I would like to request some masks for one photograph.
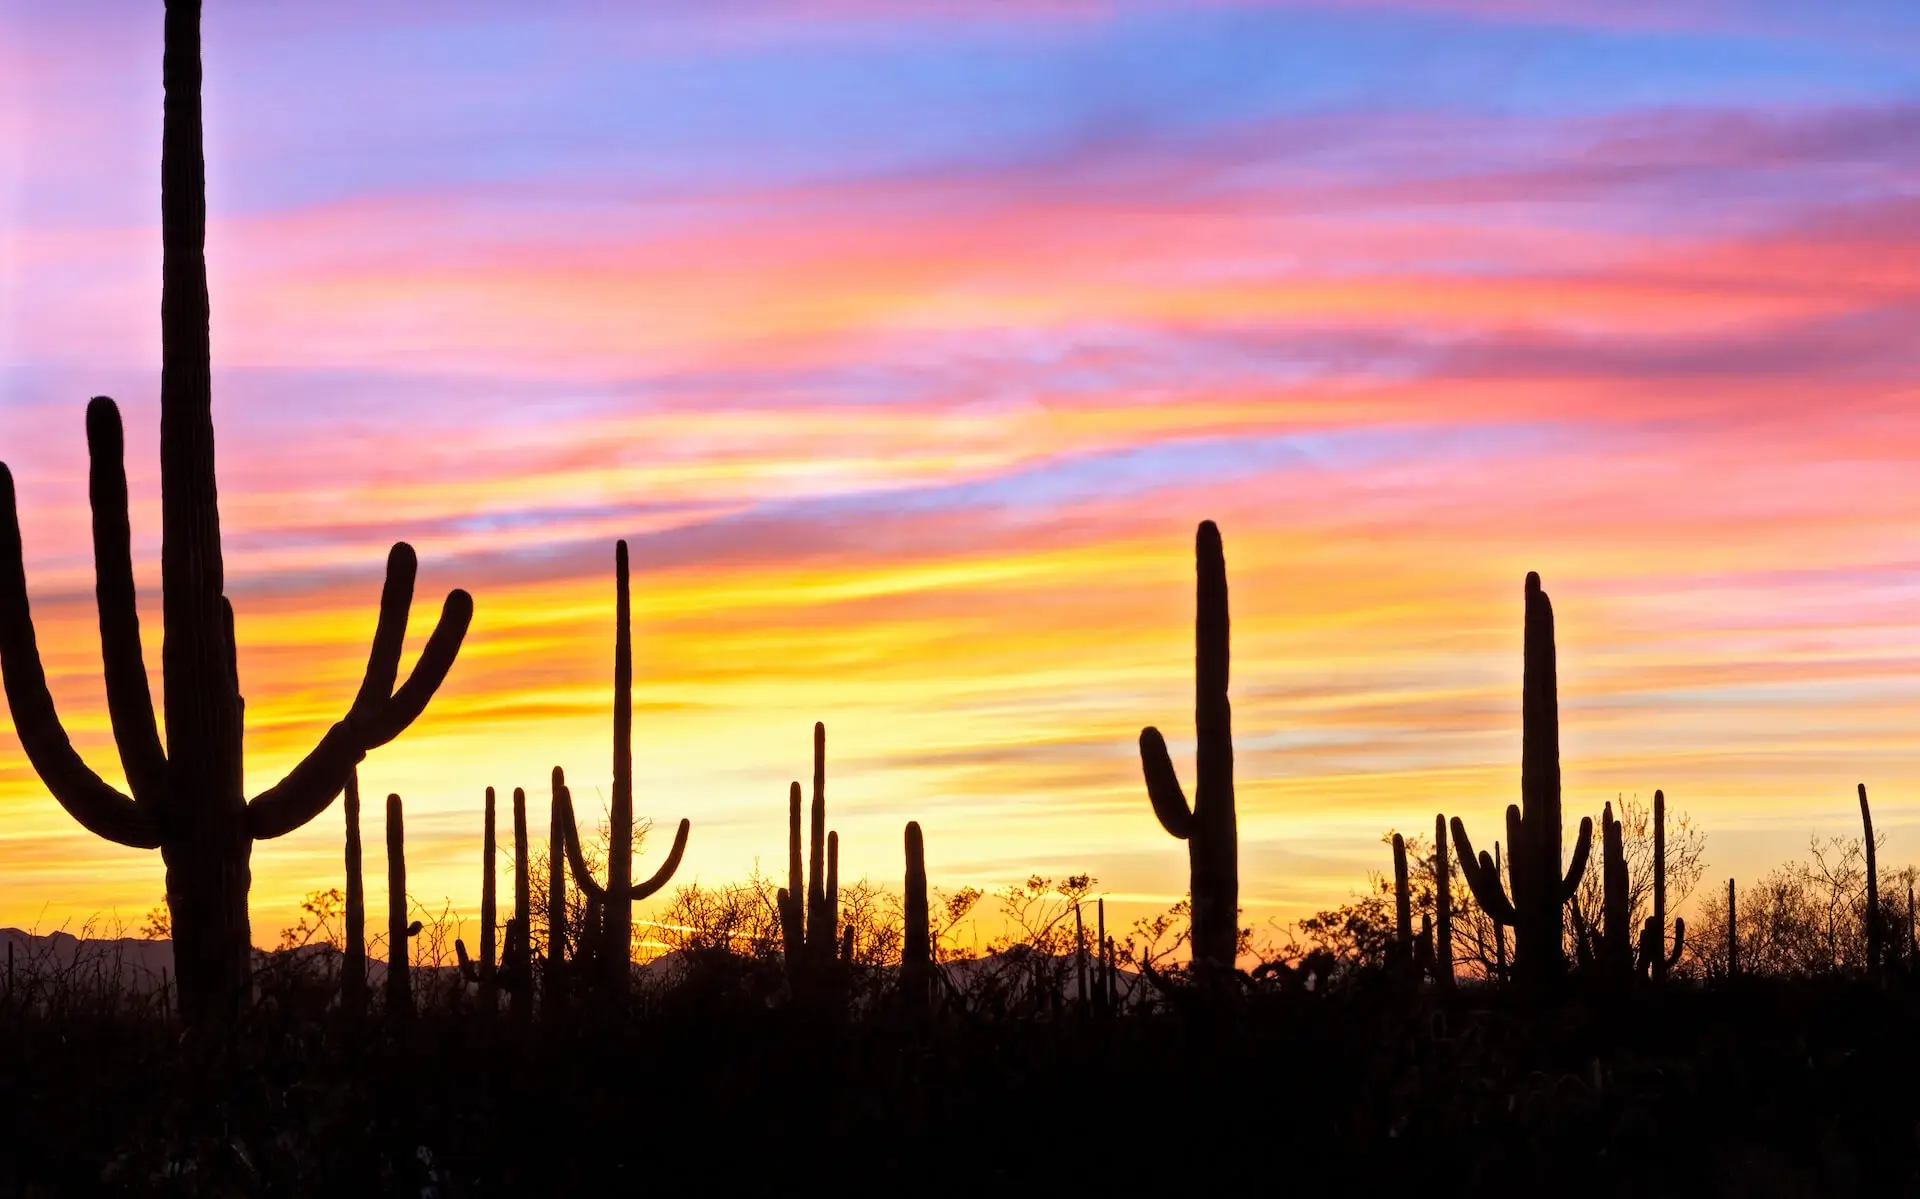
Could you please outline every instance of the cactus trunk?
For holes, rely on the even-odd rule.
[[[1737,906],[1735,880],[1729,877],[1727,889],[1727,925],[1726,929],[1727,973],[1730,978],[1736,976],[1739,970],[1737,928]]]
[[[1411,901],[1407,860],[1404,837],[1396,832],[1392,837],[1395,905],[1395,936],[1388,955],[1389,965],[1402,969],[1408,968],[1413,962],[1414,937],[1412,928]]]
[[[1603,842],[1603,958],[1607,975],[1624,977],[1632,973],[1634,940],[1631,928],[1631,903],[1629,873],[1624,854],[1623,828],[1621,822],[1613,817],[1610,802],[1603,810],[1602,822]]]
[[[1139,742],[1144,774],[1152,809],[1168,834],[1187,841],[1189,852],[1193,962],[1201,970],[1230,971],[1236,961],[1238,945],[1237,821],[1233,785],[1233,754],[1229,697],[1230,629],[1227,580],[1222,540],[1213,521],[1202,522],[1196,533],[1195,720],[1197,739],[1197,780],[1190,808],[1160,732],[1151,725],[1141,731]]]
[[[1451,915],[1451,870],[1447,848],[1448,841],[1445,814],[1436,814],[1436,833],[1433,863],[1435,882],[1434,969],[1436,982],[1444,990],[1452,990],[1455,981]]]
[[[1880,913],[1877,868],[1877,851],[1867,790],[1862,782],[1858,787],[1858,797],[1862,821],[1866,872],[1866,918],[1865,923],[1867,967],[1870,974],[1879,971],[1882,959],[1884,923]]]
[[[386,835],[389,893],[388,958],[385,993],[388,1010],[395,1015],[404,1015],[411,1011],[412,1003],[409,960],[409,933],[402,800],[397,794],[389,794],[386,808]]]
[[[565,968],[567,957],[567,837],[563,798],[565,791],[561,769],[553,770],[550,828],[548,847],[549,876],[547,895],[547,922],[548,940],[542,994],[543,1005],[551,1012],[564,1002]]]
[[[352,1015],[365,1012],[368,995],[365,930],[365,907],[360,826],[360,798],[356,771],[350,773],[345,792],[345,880],[344,949],[340,990],[342,1006]]]
[[[492,1015],[497,1005],[497,994],[495,984],[497,902],[496,887],[496,796],[493,788],[488,787],[485,792],[479,976],[479,995],[482,1011]]]
[[[901,980],[902,990],[909,1005],[916,1008],[924,1006],[929,998],[933,964],[927,878],[923,834],[918,822],[909,822],[905,829],[905,923]]]

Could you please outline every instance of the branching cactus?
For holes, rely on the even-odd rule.
[[[1153,811],[1168,834],[1186,841],[1189,849],[1193,961],[1196,966],[1224,972],[1234,968],[1238,945],[1237,827],[1233,783],[1233,751],[1228,693],[1230,646],[1228,593],[1222,539],[1213,521],[1201,522],[1196,533],[1195,711],[1198,774],[1190,807],[1160,731],[1149,725],[1138,737],[1144,776]]]
[[[344,947],[340,995],[342,1008],[351,1016],[365,1013],[368,997],[367,966],[365,931],[365,898],[360,830],[360,797],[356,770],[350,770],[345,789],[345,880]]]
[[[423,927],[420,920],[407,921],[408,909],[402,799],[396,794],[389,794],[386,808],[386,832],[389,892],[389,942],[385,993],[389,1012],[399,1017],[412,1012],[412,996],[410,982],[410,939],[418,935]]]
[[[832,987],[842,960],[850,955],[850,936],[844,941],[838,937],[838,833],[826,829],[825,780],[825,724],[816,722],[813,739],[813,791],[810,813],[805,874],[802,873],[801,814],[802,791],[799,781],[791,783],[789,799],[789,886],[776,892],[790,989],[796,997],[810,996]]]
[[[1551,604],[1536,573],[1528,573],[1525,586],[1526,603],[1523,699],[1522,805],[1507,808],[1507,890],[1503,888],[1492,858],[1475,854],[1462,821],[1457,816],[1449,823],[1462,870],[1479,905],[1497,922],[1515,928],[1515,980],[1533,987],[1550,987],[1565,973],[1563,909],[1578,887],[1591,848],[1592,818],[1582,818],[1570,866],[1562,873],[1561,793],[1554,628]]]
[[[491,1015],[497,1006],[495,967],[496,888],[495,875],[496,835],[496,795],[492,786],[485,789],[483,831],[483,864],[479,951],[479,960],[471,960],[463,941],[456,938],[455,947],[461,978],[478,987],[481,1012]]]
[[[905,828],[904,844],[906,861],[904,914],[905,918],[901,986],[906,1001],[912,1008],[924,1007],[930,996],[933,966],[928,885],[923,834],[918,822],[908,822]]]
[[[1653,803],[1654,856],[1653,867],[1653,912],[1643,927],[1640,939],[1641,968],[1656,983],[1664,982],[1668,972],[1678,964],[1684,948],[1685,925],[1683,919],[1675,918],[1673,935],[1670,950],[1666,942],[1666,894],[1665,803],[1663,790],[1656,790]]]
[[[86,829],[120,845],[162,851],[181,1010],[188,1024],[225,1023],[247,995],[252,966],[248,900],[252,843],[294,831],[328,808],[364,755],[394,738],[419,715],[451,666],[472,614],[467,593],[453,592],[411,678],[394,688],[416,573],[415,553],[403,543],[392,547],[369,664],[351,709],[285,779],[248,801],[243,790],[243,703],[237,678],[233,610],[224,593],[212,410],[201,79],[200,5],[197,0],[166,2],[162,171],[162,365],[160,391],[164,714],[167,739],[163,747],[149,687],[136,606],[122,424],[113,400],[96,397],[86,413],[97,598],[109,718],[131,794],[112,787],[78,756],[56,712],[38,650],[28,598],[13,479],[0,464],[0,675],[24,753],[54,798]]]
[[[613,782],[609,813],[609,835],[606,883],[600,884],[586,867],[570,801],[564,804],[567,857],[579,887],[599,906],[598,952],[610,994],[625,995],[631,970],[632,903],[648,898],[667,885],[680,865],[690,831],[690,821],[681,819],[666,863],[650,878],[637,884],[632,881],[633,788],[631,723],[632,653],[628,546],[623,539],[616,545],[616,639],[614,677]],[[555,783],[557,791],[565,792],[563,782],[556,768]]]

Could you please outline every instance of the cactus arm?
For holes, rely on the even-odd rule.
[[[789,797],[789,886],[778,890],[777,901],[786,958],[789,963],[797,963],[804,948],[804,909],[805,879],[802,861],[802,795],[800,782],[794,781],[791,785]]]
[[[1496,922],[1510,926],[1514,924],[1516,913],[1500,885],[1497,869],[1490,858],[1483,854],[1476,856],[1463,823],[1458,816],[1450,820],[1450,826],[1462,872],[1476,901]]]
[[[604,900],[605,890],[593,877],[584,858],[570,792],[565,784],[561,768],[555,767],[553,774],[553,788],[555,809],[559,815],[564,844],[565,857],[579,887],[591,900]]]
[[[40,659],[27,595],[13,479],[6,467],[0,464],[0,674],[15,729],[28,760],[55,799],[84,828],[105,839],[134,848],[157,848],[160,842],[159,828],[153,814],[100,778],[75,751],[57,713]]]
[[[167,764],[157,725],[143,654],[132,565],[128,493],[124,465],[124,438],[119,414],[111,398],[95,397],[88,405],[86,425],[90,457],[89,497],[92,514],[97,603],[108,708],[112,730],[132,794],[138,802],[155,802],[164,792]]]
[[[456,938],[455,944],[458,972],[460,977],[467,982],[476,984],[479,980],[477,970],[462,939]]]
[[[1685,931],[1684,919],[1676,917],[1674,924],[1674,936],[1671,952],[1667,958],[1667,965],[1669,969],[1677,966],[1683,951]]]
[[[643,900],[658,892],[670,881],[679,868],[690,833],[690,821],[683,817],[678,826],[674,843],[666,860],[653,876],[642,882],[632,885],[629,891],[630,898],[635,901]]]
[[[1169,756],[1163,736],[1156,728],[1150,726],[1140,731],[1139,746],[1145,780],[1153,811],[1164,829],[1175,838],[1186,840],[1192,833],[1193,815]]]
[[[362,685],[346,717],[329,729],[317,746],[278,783],[258,795],[248,806],[248,830],[255,839],[271,839],[300,828],[327,808],[344,785],[346,775],[370,750],[388,743],[417,718],[451,667],[472,617],[472,599],[461,589],[449,594],[439,621],[408,680],[395,692],[391,691],[406,630],[418,560],[410,546],[401,541],[390,552],[376,631]]]
[[[1593,824],[1591,817],[1583,817],[1578,832],[1571,862],[1562,885],[1559,903],[1570,903],[1575,896],[1588,864],[1591,847]]]

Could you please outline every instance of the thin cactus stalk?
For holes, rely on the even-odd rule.
[[[497,1007],[495,941],[495,929],[497,918],[495,869],[496,843],[496,793],[492,787],[487,787],[484,797],[483,840],[483,864],[479,951],[478,961],[471,961],[463,940],[456,938],[455,946],[461,978],[478,986],[480,1010],[490,1015]]]
[[[1113,978],[1110,954],[1111,944],[1106,932],[1104,909],[1104,897],[1096,900],[1097,946],[1100,957],[1100,976],[1098,994],[1102,1012],[1111,1012],[1113,996]]]
[[[403,808],[399,794],[388,794],[386,808],[386,835],[389,891],[388,958],[385,992],[389,1014],[404,1016],[412,1012],[412,995],[410,983],[410,939],[420,933],[423,924],[418,920],[408,921]]]
[[[1609,803],[1604,806],[1602,815],[1603,865],[1602,873],[1604,921],[1603,957],[1608,975],[1624,977],[1632,973],[1635,940],[1631,931],[1631,899],[1628,867],[1625,859],[1622,823],[1616,819]]]
[[[825,724],[816,721],[813,734],[813,793],[809,812],[806,874],[801,874],[801,784],[795,780],[789,787],[789,885],[777,892],[789,986],[795,997],[813,996],[830,987],[840,965],[851,959],[851,941],[838,935],[838,832],[828,830],[825,795]]]
[[[1090,1007],[1089,963],[1085,942],[1085,932],[1081,903],[1075,902],[1074,907],[1075,936],[1076,1004],[1078,1014],[1084,1019]]]
[[[1187,842],[1189,852],[1193,962],[1198,967],[1225,973],[1234,967],[1238,945],[1237,823],[1233,783],[1233,753],[1229,699],[1230,629],[1227,580],[1221,536],[1213,521],[1201,522],[1196,533],[1195,710],[1198,773],[1192,804],[1188,804],[1161,733],[1152,725],[1142,730],[1139,741],[1144,776],[1153,811],[1168,834]]]
[[[162,851],[182,1016],[192,1025],[223,1023],[235,1016],[250,987],[252,953],[248,907],[251,845],[301,828],[329,806],[365,753],[393,739],[419,715],[451,666],[471,616],[471,598],[455,590],[411,678],[394,688],[415,575],[414,551],[401,542],[391,551],[370,662],[350,711],[282,781],[248,801],[243,790],[243,703],[237,676],[232,606],[225,597],[212,416],[199,1],[171,0],[166,4],[162,168],[161,429],[163,668],[166,740],[162,745],[145,666],[136,606],[122,424],[113,400],[96,396],[86,410],[97,597],[109,718],[129,787],[125,794],[98,776],[74,750],[48,690],[30,609],[13,478],[0,464],[0,674],[16,730],[28,760],[53,796],[85,829],[120,845]]]
[[[514,848],[514,916],[509,922],[499,981],[510,997],[510,1011],[515,1019],[523,1021],[530,1017],[532,1009],[531,933],[532,923],[530,880],[529,833],[526,798],[523,788],[515,788],[513,796]]]
[[[1414,952],[1408,865],[1404,839],[1400,833],[1394,833],[1392,839],[1395,904],[1395,937],[1389,952],[1389,965],[1404,969],[1413,964]]]
[[[1437,978],[1433,920],[1429,913],[1423,912],[1421,916],[1421,929],[1414,939],[1413,959],[1414,965],[1413,976],[1416,980],[1422,973]]]
[[[365,1013],[368,997],[367,966],[365,930],[365,906],[360,827],[360,797],[356,769],[349,772],[344,801],[345,823],[345,882],[344,947],[340,993],[342,1008],[353,1016]]]
[[[1433,865],[1435,881],[1434,977],[1441,990],[1452,990],[1455,981],[1451,915],[1451,868],[1449,858],[1446,819],[1444,814],[1436,814]]]
[[[628,545],[623,539],[616,544],[616,634],[614,672],[613,782],[609,810],[609,833],[606,884],[595,881],[584,860],[570,800],[565,802],[566,852],[578,886],[599,906],[598,952],[604,969],[604,984],[612,996],[624,996],[631,980],[633,904],[660,891],[678,870],[690,832],[690,821],[681,819],[668,859],[652,877],[636,885],[632,880],[633,822],[632,724],[632,643]],[[556,787],[565,790],[556,768]]]
[[[901,977],[902,990],[909,1005],[916,1008],[924,1006],[930,997],[933,962],[928,884],[923,833],[918,822],[907,822],[904,837],[905,860],[905,923]]]
[[[1510,978],[1509,969],[1505,926],[1494,920],[1495,956],[1497,981],[1503,984]],[[1493,851],[1493,865],[1496,876],[1502,871],[1502,847],[1500,842],[1495,841]]]
[[[1475,854],[1462,821],[1457,816],[1449,822],[1462,870],[1478,903],[1495,921],[1515,927],[1515,980],[1537,989],[1551,988],[1564,974],[1564,908],[1578,887],[1591,848],[1592,820],[1583,816],[1569,867],[1563,873],[1556,656],[1552,607],[1536,573],[1528,573],[1525,586],[1526,607],[1523,690],[1522,804],[1507,808],[1507,889],[1503,889],[1492,859]]]
[[[1739,968],[1737,929],[1737,905],[1735,879],[1729,878],[1727,886],[1727,922],[1726,931],[1727,971],[1729,978],[1737,976]]]
[[[1867,790],[1863,782],[1857,786],[1863,828],[1866,874],[1866,912],[1867,968],[1870,974],[1878,971],[1882,960],[1883,938],[1883,921],[1880,914],[1877,869],[1877,851]]]
[[[542,1001],[547,1010],[556,1010],[564,1002],[567,953],[567,844],[566,821],[563,811],[564,776],[557,766],[552,775],[549,839],[548,843],[547,940],[545,967],[542,978]]]

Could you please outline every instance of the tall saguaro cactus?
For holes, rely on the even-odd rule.
[[[1663,983],[1668,972],[1678,964],[1684,948],[1685,921],[1676,917],[1673,926],[1674,931],[1670,949],[1666,939],[1666,895],[1665,806],[1664,791],[1656,790],[1653,802],[1654,845],[1653,878],[1653,911],[1641,933],[1641,967],[1655,983]]]
[[[563,800],[567,855],[578,885],[599,908],[599,954],[606,970],[606,984],[615,995],[626,993],[631,965],[632,904],[656,893],[670,880],[679,867],[690,831],[690,820],[681,819],[666,863],[650,878],[638,884],[632,882],[633,792],[631,722],[632,656],[628,546],[623,539],[616,545],[616,639],[614,676],[613,783],[609,814],[609,835],[606,884],[602,886],[592,876],[585,863],[570,801]],[[556,792],[565,795],[564,783],[556,767]]]
[[[1139,745],[1146,785],[1154,813],[1167,833],[1188,843],[1192,916],[1192,949],[1195,966],[1229,971],[1234,965],[1238,943],[1237,827],[1233,783],[1233,752],[1228,694],[1230,646],[1228,594],[1223,546],[1214,522],[1204,521],[1196,532],[1195,711],[1198,774],[1190,807],[1160,731],[1151,725],[1140,732]]]
[[[1630,977],[1633,967],[1634,939],[1631,933],[1631,901],[1629,872],[1624,853],[1624,833],[1622,822],[1615,818],[1609,801],[1602,809],[1602,834],[1603,939],[1601,956],[1605,972],[1618,978]]]
[[[237,679],[233,613],[224,588],[211,407],[209,307],[204,249],[206,218],[201,110],[200,5],[197,0],[167,0],[165,18],[162,220],[163,244],[161,422],[163,649],[166,743],[161,744],[145,667],[135,599],[122,425],[113,400],[96,397],[86,411],[97,598],[110,723],[132,794],[123,794],[99,777],[73,749],[47,687],[30,613],[13,479],[0,464],[0,672],[16,729],[29,760],[53,796],[84,828],[118,844],[162,852],[182,1015],[190,1024],[220,1023],[235,1013],[249,982],[251,940],[247,905],[252,842],[291,833],[327,808],[365,753],[393,739],[417,717],[449,670],[471,616],[471,600],[455,590],[411,678],[394,689],[416,569],[412,548],[397,543],[389,557],[373,651],[350,712],[285,779],[248,802],[242,789],[243,704]]]
[[[911,821],[905,826],[904,843],[906,864],[905,883],[903,954],[901,977],[902,991],[910,1005],[919,1006],[928,1002],[932,977],[933,959],[924,840],[920,824]]]
[[[1451,912],[1451,873],[1448,853],[1447,826],[1444,814],[1436,814],[1433,864],[1435,881],[1434,974],[1437,985],[1444,990],[1451,990],[1455,984]]]
[[[408,922],[403,812],[402,800],[398,794],[389,794],[386,803],[386,833],[389,891],[389,929],[388,958],[385,991],[389,1013],[399,1017],[411,1014],[413,1001],[410,980],[410,939],[420,933],[423,924],[418,920]]]
[[[806,868],[802,873],[802,795],[800,782],[791,782],[789,798],[789,885],[777,891],[776,900],[781,922],[785,962],[791,991],[796,996],[813,996],[828,985],[838,962],[850,957],[852,928],[848,927],[844,941],[838,935],[838,833],[826,829],[825,782],[825,727],[816,721],[813,736],[813,791],[809,817]]]
[[[1866,874],[1866,912],[1867,968],[1870,973],[1877,972],[1882,964],[1884,945],[1884,923],[1880,909],[1877,869],[1877,850],[1867,790],[1863,782],[1858,787],[1858,799],[1862,818]]]
[[[1563,913],[1583,874],[1591,846],[1592,820],[1583,816],[1570,865],[1563,875],[1556,657],[1552,606],[1536,572],[1526,575],[1523,692],[1522,802],[1507,809],[1507,862],[1510,890],[1504,890],[1492,857],[1475,854],[1461,819],[1454,817],[1450,825],[1463,872],[1478,903],[1496,922],[1515,927],[1515,979],[1536,987],[1550,985],[1564,973]]]
[[[496,794],[493,787],[485,789],[483,832],[483,867],[480,923],[479,956],[477,961],[470,960],[462,939],[456,939],[455,945],[461,977],[478,985],[481,1012],[491,1015],[497,1007],[495,947],[497,911],[495,857],[496,853]]]

